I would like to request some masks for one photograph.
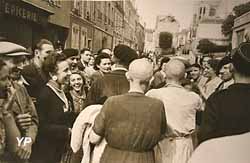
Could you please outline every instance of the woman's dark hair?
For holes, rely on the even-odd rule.
[[[212,59],[212,57],[208,55],[204,55],[206,56],[202,56],[201,60],[200,58],[200,63],[198,64],[202,65],[202,63],[204,59],[204,58],[208,58]]]
[[[218,68],[219,60],[215,59],[211,59],[208,61],[208,65],[210,65],[210,66],[216,73],[217,75],[218,73]]]
[[[200,91],[197,85],[193,83],[188,79],[183,79],[182,81],[181,79],[181,84],[183,87],[188,86],[192,87],[191,88],[191,92],[192,91],[200,95],[201,92]]]
[[[161,60],[159,69],[162,70],[162,66],[164,63],[168,63],[170,59],[169,57],[163,57]]]
[[[197,63],[195,63],[191,65],[190,68],[192,67],[196,67],[197,68],[202,69],[201,65]]]
[[[94,64],[94,68],[95,70],[99,70],[100,69],[96,66],[99,65],[100,65],[102,59],[107,59],[105,58],[110,59],[110,56],[108,54],[104,53],[100,53],[95,59]]]
[[[107,49],[111,51],[111,49],[109,48],[102,48],[98,50],[97,55],[100,55],[102,53],[108,54],[102,51],[106,49]]]
[[[43,64],[42,68],[46,75],[49,77],[49,73],[56,73],[57,69],[57,65],[58,63],[66,60],[67,59],[65,55],[61,55],[53,51],[54,52],[49,52],[49,54],[47,58],[45,60]]]

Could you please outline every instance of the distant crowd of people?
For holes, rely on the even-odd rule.
[[[0,163],[7,163],[161,163],[235,162],[246,163],[250,161],[250,157],[247,153],[250,135],[250,103],[248,99],[250,95],[250,43],[242,43],[227,56],[221,59],[205,56],[197,63],[191,65],[187,59],[180,57],[155,56],[151,53],[147,55],[140,55],[133,49],[126,45],[119,44],[113,50],[106,48],[101,49],[95,54],[89,49],[85,48],[79,51],[72,48],[57,51],[49,40],[41,39],[34,48],[32,54],[23,46],[4,40],[0,41]]]

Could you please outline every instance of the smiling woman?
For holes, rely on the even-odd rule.
[[[66,60],[66,57],[53,53],[47,57],[44,64],[44,69],[46,73],[50,76],[50,79],[45,87],[41,90],[40,95],[37,101],[37,110],[40,122],[39,131],[37,138],[37,142],[34,146],[33,158],[35,163],[37,161],[48,162],[59,162],[63,154],[66,152],[64,147],[67,146],[67,143],[70,138],[71,130],[72,125],[76,117],[75,113],[73,112],[70,104],[62,88],[62,87],[68,80],[71,74],[69,64]]]
[[[85,80],[81,73],[75,72],[70,75],[69,86],[69,90],[70,91],[66,92],[66,95],[69,100],[73,105],[73,111],[78,114],[82,111],[85,105],[86,100],[87,88],[86,86],[85,88]]]

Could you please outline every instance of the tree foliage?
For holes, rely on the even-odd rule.
[[[250,11],[250,2],[249,2],[242,4],[234,7],[233,10],[234,14],[238,17]]]
[[[167,32],[161,32],[159,36],[159,47],[163,49],[167,49],[172,47],[172,43],[173,35],[171,33]]]
[[[233,27],[235,18],[236,18],[250,11],[250,2],[248,2],[243,4],[242,4],[234,7],[232,13],[234,14],[229,14],[225,20],[224,21],[222,25],[222,32],[225,36],[229,36],[230,39],[232,36]]]
[[[228,46],[221,46],[217,45],[209,40],[207,39],[203,39],[201,40],[200,40],[198,45],[197,48],[199,51],[200,52],[204,54],[219,52],[225,52],[228,48]]]
[[[222,32],[224,36],[229,36],[230,39],[232,36],[232,32],[234,24],[234,21],[235,19],[237,17],[231,14],[229,15],[228,15],[226,19],[223,21],[222,28]]]

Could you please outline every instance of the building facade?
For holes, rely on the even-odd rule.
[[[69,15],[70,7],[70,2],[64,1],[66,2],[51,0],[43,0],[39,1],[33,0],[22,0],[18,1],[14,0],[0,0],[0,35],[8,40],[16,43],[22,45],[31,50],[39,39],[44,38],[48,39],[54,43],[61,42],[59,43],[64,44],[67,38],[70,25],[70,19]]]
[[[135,37],[136,37],[135,48],[137,50],[141,53],[144,51],[145,41],[145,29],[144,24],[140,22],[139,17],[138,15],[138,18],[136,22]]]
[[[113,47],[114,47],[119,44],[122,44],[123,43],[124,23],[124,14],[123,1],[117,1],[113,2],[115,7],[114,8],[114,22],[113,39]]]
[[[145,44],[144,51],[147,53],[151,51],[155,51],[154,35],[154,30],[152,29],[145,29]]]
[[[135,34],[136,25],[137,11],[136,12],[134,1],[129,0],[129,1],[124,0],[123,2],[124,12],[124,38],[123,43],[131,47],[131,48],[135,48],[136,39]]]
[[[75,48],[76,49],[80,49],[87,48],[92,49],[93,41],[93,36],[94,32],[93,25],[93,15],[91,11],[93,7],[93,4],[88,1],[71,1],[70,23],[70,28],[69,35],[67,43],[67,47]]]
[[[172,16],[166,15],[159,15],[161,16],[157,16],[156,21],[156,25],[154,35],[154,41],[156,53],[160,54],[161,50],[159,47],[159,36],[161,32],[168,32],[172,34],[173,36],[172,45],[175,49],[177,45],[177,38],[176,36],[180,29],[180,25],[178,21]]]
[[[136,34],[138,30],[140,37],[144,37],[144,29],[139,26],[137,22],[138,22],[139,16],[136,9],[135,10],[134,2],[130,0],[128,1],[123,0],[117,1],[83,1],[75,0],[71,2],[71,9],[70,32],[67,44],[68,47],[72,47],[78,49],[86,48],[90,48],[94,53],[103,48],[108,48],[112,49],[118,44],[125,44],[137,49],[139,48],[138,42],[140,42],[140,48],[142,48],[141,38],[137,39]]]
[[[248,12],[243,15],[235,19],[234,24],[232,40],[232,48],[236,48],[239,44],[245,41],[246,41],[246,37],[245,39],[246,34],[250,35],[250,12]]]

